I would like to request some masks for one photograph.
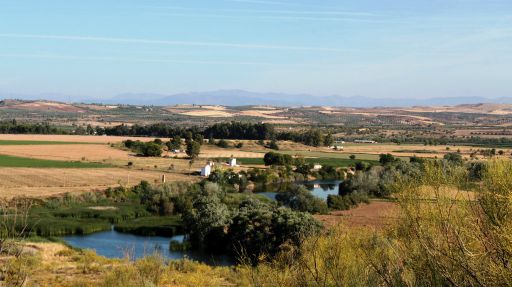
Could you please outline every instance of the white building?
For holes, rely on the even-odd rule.
[[[230,167],[233,167],[237,166],[237,159],[235,158],[231,158],[228,163]]]
[[[315,164],[313,167],[314,170],[318,170],[322,169],[322,165],[318,164]]]
[[[211,169],[212,169],[211,165],[208,164],[204,166],[201,170],[201,176],[205,177],[209,177],[211,173]]]

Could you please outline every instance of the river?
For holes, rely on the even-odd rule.
[[[97,254],[110,258],[124,258],[137,259],[157,253],[170,260],[187,258],[213,265],[221,265],[219,266],[232,265],[235,261],[227,256],[213,256],[190,251],[174,251],[170,250],[170,241],[184,242],[184,235],[178,235],[171,237],[149,236],[142,236],[118,232],[112,229],[111,231],[99,232],[86,235],[77,235],[62,237],[63,240],[72,246],[78,248],[95,250]]]

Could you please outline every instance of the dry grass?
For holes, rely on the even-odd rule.
[[[15,156],[32,158],[69,161],[79,161],[83,160],[88,161],[100,161],[114,159],[119,159],[128,160],[130,157],[130,153],[119,149],[113,148],[107,145],[75,144],[77,145],[26,145],[4,146],[0,146],[0,154],[12,155]]]
[[[193,111],[189,111],[180,113],[182,115],[192,116],[201,117],[231,117],[234,115],[232,113],[216,110],[191,110]]]
[[[327,215],[315,215],[315,218],[323,223],[327,227],[331,227],[338,226],[341,222],[350,227],[364,227],[381,228],[388,225],[393,222],[393,220],[398,218],[396,213],[398,210],[398,206],[395,202],[373,201],[369,204],[364,204],[354,209],[343,211],[334,211]]]
[[[160,182],[164,173],[167,181],[187,181],[196,179],[189,176],[177,173],[167,173],[156,171],[146,171],[130,169],[114,168],[90,169],[49,169],[27,168],[0,168],[0,197],[9,198],[21,196],[28,197],[43,197],[66,193],[76,193],[92,191],[101,191],[111,186],[116,186],[120,184],[130,186],[138,184],[142,179],[151,182]]]
[[[32,102],[28,102],[18,103],[11,105],[0,107],[2,109],[13,109],[37,111],[53,111],[64,112],[81,113],[85,113],[85,110],[73,105],[69,104],[55,102],[45,101],[34,101]]]

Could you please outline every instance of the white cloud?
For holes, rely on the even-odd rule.
[[[184,60],[162,59],[131,58],[109,57],[97,57],[87,56],[67,55],[45,54],[26,54],[4,53],[0,53],[0,58],[17,58],[40,59],[86,60],[109,61],[135,62],[158,63],[191,64],[221,65],[238,65],[261,66],[299,66],[304,67],[312,65],[292,64],[285,64],[265,62],[234,61],[220,61],[198,60]]]
[[[335,52],[342,52],[347,51],[342,49],[325,47],[293,46],[282,45],[264,44],[236,43],[214,42],[181,41],[171,40],[159,40],[135,38],[98,37],[94,36],[62,35],[32,34],[0,34],[0,38],[14,38],[37,39],[65,40],[70,41],[101,42],[136,44],[172,45],[170,46],[187,46],[210,47],[230,48],[249,49],[281,50],[294,51],[312,51]]]

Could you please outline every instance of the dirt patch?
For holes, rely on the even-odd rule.
[[[365,204],[353,209],[345,211],[336,211],[326,215],[315,215],[315,218],[323,223],[327,227],[337,226],[339,223],[343,223],[350,227],[364,227],[381,228],[390,224],[397,218],[398,207],[397,203],[381,201],[373,201],[369,204]]]

